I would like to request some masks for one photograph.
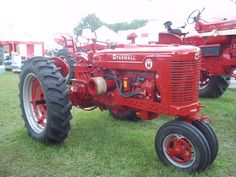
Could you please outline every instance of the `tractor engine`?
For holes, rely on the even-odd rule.
[[[70,99],[74,105],[84,109],[99,107],[102,111],[107,109],[119,117],[123,112],[132,111],[138,118],[147,119],[151,119],[155,118],[160,114],[166,114],[176,116],[191,116],[196,114],[199,110],[200,104],[198,100],[199,66],[200,68],[199,52],[199,48],[190,46],[173,46],[161,45],[163,46],[145,48],[137,47],[111,49],[103,50],[94,54],[89,54],[89,60],[85,59],[81,62],[74,65],[75,71],[75,77],[72,81],[71,90],[69,94]]]

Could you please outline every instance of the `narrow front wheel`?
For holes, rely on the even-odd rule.
[[[211,154],[210,164],[214,161],[217,156],[218,152],[219,145],[218,144],[218,140],[214,130],[210,124],[206,122],[202,121],[195,120],[197,121],[193,121],[192,123],[196,128],[200,130],[205,137],[208,143],[210,148]]]
[[[166,165],[172,166],[178,169],[189,171],[199,171],[203,170],[208,167],[210,160],[210,149],[208,143],[206,139],[200,131],[192,125],[181,121],[171,121],[161,126],[157,133],[155,141],[155,146],[157,154],[160,160]]]

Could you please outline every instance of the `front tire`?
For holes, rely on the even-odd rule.
[[[70,129],[70,124],[69,122],[72,117],[70,111],[72,104],[67,96],[67,90],[65,82],[65,78],[61,74],[60,70],[55,66],[53,62],[43,57],[34,57],[34,58],[27,60],[22,68],[20,76],[20,81],[19,85],[20,95],[19,93],[20,101],[20,105],[22,112],[22,116],[25,122],[26,127],[30,136],[34,139],[42,142],[46,144],[58,144],[62,143],[67,136]]]
[[[214,130],[210,124],[209,123],[196,120],[197,121],[193,121],[192,124],[193,125],[202,132],[202,133],[205,137],[209,145],[211,153],[211,157],[210,161],[209,165],[210,164],[214,161],[217,156],[219,147],[218,142],[218,140]]]
[[[230,78],[227,76],[210,76],[207,74],[201,74],[200,92],[200,97],[207,98],[217,98],[223,95],[226,90],[228,89],[230,82]]]
[[[157,133],[155,140],[155,146],[157,154],[160,160],[166,165],[168,165],[184,171],[201,171],[205,169],[209,166],[210,158],[210,149],[206,139],[200,131],[196,128],[190,124],[180,121],[171,121],[161,126]]]

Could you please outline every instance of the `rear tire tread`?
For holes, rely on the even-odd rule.
[[[55,66],[55,64],[48,59],[44,57],[34,57],[34,58],[27,60],[23,67],[22,66],[22,71],[20,75],[20,81],[19,85],[20,93],[20,106],[22,110],[22,116],[25,121],[26,126],[30,136],[34,139],[41,141],[47,144],[61,144],[67,136],[70,129],[70,121],[72,117],[70,111],[72,104],[68,98],[66,94],[67,92],[67,88],[64,82],[65,80],[61,74],[59,69]],[[31,73],[36,75],[40,82],[44,91],[44,94],[46,98],[47,114],[47,122],[45,127],[42,133],[38,134],[31,128],[24,110],[23,95],[22,90],[23,92],[24,78]],[[53,91],[57,92],[57,94],[53,94]]]
[[[228,88],[230,83],[229,81],[229,77],[227,76],[210,76],[212,77],[210,82],[208,86],[206,88],[200,89],[200,97],[207,98],[217,98],[223,95],[224,93]]]

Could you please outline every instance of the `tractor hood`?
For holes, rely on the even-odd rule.
[[[145,66],[145,62],[147,59],[151,59],[154,63],[158,60],[179,60],[184,59],[193,60],[197,57],[199,58],[200,49],[197,47],[185,45],[157,45],[153,46],[149,46],[151,47],[143,46],[131,46],[122,48],[110,49],[102,50],[97,52],[94,56],[92,62],[95,66],[99,67],[117,69],[140,70],[146,70]]]
[[[163,44],[165,45],[134,45],[126,46],[122,48],[108,49],[102,50],[97,52],[98,55],[106,53],[108,54],[113,53],[140,53],[150,53],[154,54],[159,53],[168,53],[170,54],[178,52],[189,52],[196,51],[196,48],[192,46],[186,46],[188,45],[182,46],[184,45],[167,45]]]

